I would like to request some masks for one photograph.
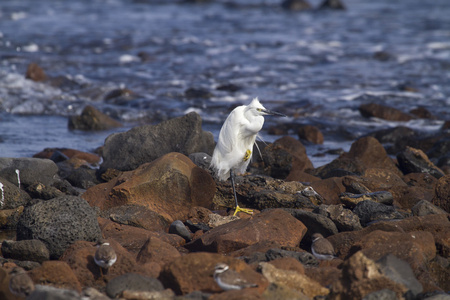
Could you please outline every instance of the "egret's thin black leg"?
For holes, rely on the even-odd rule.
[[[233,171],[234,170],[230,170],[230,175],[232,186],[234,196],[235,200],[235,208],[237,209],[239,207],[237,197],[235,186],[235,175]]]

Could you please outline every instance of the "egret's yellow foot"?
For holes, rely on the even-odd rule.
[[[240,208],[238,205],[235,210],[235,213],[232,215],[235,216],[239,211],[241,212],[248,213],[246,214],[251,214],[251,215],[253,214],[253,210],[244,208]]]

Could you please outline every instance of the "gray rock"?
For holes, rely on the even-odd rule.
[[[32,158],[0,158],[0,176],[5,178],[12,183],[18,186],[18,177],[16,171],[19,170],[19,174],[21,186],[26,187],[34,183],[39,182],[45,185],[50,185],[58,178],[57,174],[58,168],[54,162],[48,159]]]
[[[101,166],[101,170],[112,168],[124,171],[132,170],[144,163],[150,162],[170,152],[179,152],[186,155],[197,152],[203,152],[212,154],[215,145],[212,133],[203,131],[201,127],[202,120],[198,114],[193,112],[181,117],[168,120],[157,125],[148,125],[136,127],[126,132],[113,134],[106,138],[103,150],[103,155],[104,161]]]
[[[442,293],[438,293],[440,294],[436,294],[428,297],[425,297],[420,299],[429,300],[450,300],[450,295],[445,293],[446,294]]]
[[[380,267],[382,273],[387,277],[396,282],[404,285],[415,296],[422,292],[423,290],[422,284],[417,280],[411,267],[407,262],[402,260],[391,254],[388,254],[377,261]]]
[[[176,234],[182,237],[188,242],[192,239],[192,234],[186,227],[181,220],[177,220],[171,223],[169,227],[169,233],[174,234]]]
[[[173,299],[180,300],[206,300],[210,298],[212,294],[199,291],[195,291],[188,294],[182,296],[178,296]]]
[[[338,233],[338,229],[332,220],[322,215],[315,213],[301,210],[297,209],[284,209],[289,212],[293,216],[304,224],[308,229],[304,239],[310,240],[311,235],[315,233],[319,233],[326,237]]]
[[[291,251],[280,249],[275,248],[267,251],[266,254],[267,261],[275,260],[276,259],[286,257],[292,257],[296,259],[306,266],[316,266],[319,264],[317,260],[311,253],[307,252],[303,252]]]
[[[430,202],[426,200],[421,200],[412,207],[412,212],[414,216],[423,216],[431,214],[447,214],[447,212]]]
[[[35,287],[35,291],[25,299],[30,300],[43,300],[41,299],[50,300],[80,300],[81,298],[79,294],[76,291],[72,290],[61,289],[50,286],[45,285],[36,285]]]
[[[0,182],[3,186],[3,204],[0,204],[0,209],[14,209],[20,206],[25,206],[30,202],[31,198],[27,193],[22,190],[18,188],[17,184],[12,183],[6,178],[0,176]],[[0,201],[2,196],[1,191],[0,192]]]
[[[364,200],[366,201],[359,202],[353,210],[353,211],[359,218],[362,226],[366,226],[370,223],[374,221],[387,220],[402,219],[405,217],[397,211],[396,211],[394,207],[380,203],[375,202],[370,200]]]
[[[383,289],[383,290],[376,291],[369,294],[364,297],[363,300],[397,300],[397,297],[395,292],[391,290],[387,289]]]
[[[42,241],[38,240],[27,240],[17,241],[5,240],[2,244],[1,250],[4,258],[10,258],[19,260],[24,261],[32,261],[41,263],[50,259],[50,255],[49,251],[46,246]]]
[[[109,297],[114,298],[121,294],[124,290],[139,291],[161,291],[165,289],[162,284],[158,279],[154,278],[147,277],[133,273],[128,273],[123,275],[116,277],[109,281],[106,287],[106,292]]]
[[[101,232],[97,221],[97,217],[95,212],[83,198],[72,196],[64,196],[46,201],[41,201],[32,206],[26,207],[19,220],[17,227],[17,240],[39,239],[46,245],[50,252],[50,258],[57,259],[62,255],[66,248],[76,241],[81,240],[95,242],[101,240]]]
[[[339,231],[339,232],[346,231],[354,231],[362,229],[359,219],[359,217],[350,210],[343,207],[343,205],[321,205],[313,211],[316,213],[318,213],[331,219],[334,223]]]
[[[203,152],[195,152],[197,153],[193,153],[189,154],[189,158],[198,166],[203,169],[208,170],[210,170],[211,159],[211,155],[208,154]]]

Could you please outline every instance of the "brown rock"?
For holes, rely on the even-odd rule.
[[[141,228],[152,231],[166,231],[169,227],[170,223],[166,220],[160,215],[146,207],[135,205],[121,205],[123,206],[114,207],[100,213],[100,215],[105,218],[109,219],[117,223]]]
[[[409,173],[403,177],[404,182],[406,182],[408,186],[415,186],[420,187],[425,189],[434,190],[434,188],[438,180],[433,176],[429,174],[425,173]]]
[[[278,269],[273,265],[265,262],[261,262],[260,265],[262,274],[266,277],[269,282],[288,287],[297,290],[310,297],[313,298],[317,296],[325,296],[329,294],[329,290],[327,288],[323,287],[317,282],[306,276],[295,271]]]
[[[29,274],[31,278],[35,284],[48,285],[58,288],[75,290],[79,292],[81,291],[81,286],[76,276],[72,270],[66,262],[62,261],[44,261],[41,266],[30,271]]]
[[[105,272],[103,278],[102,277],[100,271],[100,267],[95,264],[94,256],[97,249],[96,244],[84,241],[80,241],[76,242],[69,247],[60,259],[68,264],[80,282],[84,286],[100,286],[105,285],[104,279],[105,280],[111,279],[117,276],[125,274],[135,270],[136,262],[132,254],[131,254],[117,242],[112,239],[107,240],[115,251],[117,256],[117,261]]]
[[[257,290],[260,295],[269,284],[262,275],[256,272],[248,265],[244,262],[240,260],[212,253],[191,253],[178,258],[164,266],[159,278],[166,288],[170,288],[174,290],[176,294],[187,294],[197,290],[212,293],[217,293],[222,291],[213,278],[214,270],[216,263],[225,263],[233,270],[239,273],[248,281],[259,285],[253,290]]]
[[[307,229],[304,225],[289,213],[281,209],[273,209],[261,213],[250,219],[242,219],[211,229],[199,238],[184,246],[192,251],[203,251],[223,253],[228,253],[257,243],[264,240],[269,240],[277,242],[282,246],[294,247],[298,246]]]
[[[88,163],[89,164],[97,164],[100,162],[100,158],[98,155],[81,151],[75,149],[65,148],[45,148],[44,150],[40,152],[33,155],[34,158],[45,158],[49,159],[53,156],[55,152],[59,152],[63,154],[65,156],[70,159],[72,158],[76,158],[80,161],[84,161]]]
[[[294,170],[300,170],[304,171],[304,170],[313,168],[313,165],[306,153],[306,149],[301,142],[289,136],[284,136],[273,143],[285,150],[291,154],[293,158],[292,163],[292,167],[291,171]]]
[[[166,155],[150,163],[143,164],[135,170],[122,173],[121,175],[107,183],[94,186],[87,191],[81,196],[89,202],[91,206],[98,206],[102,210],[126,204],[134,204],[148,207],[151,210],[159,214],[170,222],[178,219],[183,220],[187,219],[191,207],[198,206],[207,207],[211,205],[216,189],[214,179],[204,170],[196,166],[189,158],[182,154],[173,152]]]
[[[242,290],[233,290],[224,292],[219,294],[215,294],[211,296],[208,300],[239,300],[243,299],[254,300],[261,300],[265,299],[257,290],[253,289],[246,289]]]
[[[305,271],[305,275],[312,279],[316,281],[323,286],[327,287],[332,285],[334,283],[340,279],[342,271],[336,267],[332,267],[328,266],[328,267],[323,266],[325,267],[311,268],[306,268]],[[331,262],[329,261],[321,261],[321,263],[324,262]],[[342,262],[342,259],[338,261]]]
[[[183,245],[186,242],[183,238],[177,235],[165,233],[166,232],[154,232],[143,229],[116,223],[106,219],[98,218],[100,228],[102,232],[103,237],[108,240],[112,239],[116,241],[131,253],[137,255],[149,238],[154,237],[161,239],[161,240],[170,244],[175,247]]]
[[[363,104],[358,108],[362,116],[367,118],[374,117],[386,120],[395,121],[408,121],[414,118],[414,117],[397,109],[390,107],[374,103],[370,103],[366,104]]]
[[[323,144],[324,140],[324,137],[320,130],[316,127],[311,125],[306,125],[299,127],[299,128],[297,132],[299,138],[305,140],[314,144]]]
[[[232,257],[248,257],[252,255],[257,252],[264,253],[271,249],[276,248],[281,248],[281,245],[277,242],[269,240],[264,240],[244,248],[242,248],[233,252],[230,252],[228,255]]]
[[[38,64],[34,63],[30,63],[28,66],[25,76],[26,79],[29,79],[37,82],[44,81],[48,78],[47,77],[44,71]]]
[[[365,184],[370,190],[375,191],[384,191],[389,190],[394,187],[407,187],[406,183],[402,179],[398,172],[387,169],[378,168],[369,168],[364,171],[362,178],[364,180]]]
[[[389,289],[397,293],[397,299],[402,299],[403,294],[408,290],[404,286],[389,279],[381,273],[379,266],[372,260],[368,258],[361,252],[358,252],[344,262],[340,281],[334,283],[332,289],[331,299],[361,299],[365,296],[373,292],[384,289]]]
[[[10,300],[14,300],[19,299],[19,298],[11,293],[9,287],[10,278],[9,274],[10,270],[3,267],[0,267],[0,299]]]
[[[268,262],[276,268],[281,270],[292,271],[296,272],[303,275],[305,274],[305,269],[300,261],[292,257],[282,257]]]
[[[113,119],[107,115],[101,112],[92,106],[88,104],[83,110],[80,116],[73,116],[69,118],[68,127],[71,130],[105,130],[120,127],[123,125],[121,123]]]
[[[345,192],[345,188],[342,183],[342,178],[334,177],[318,181],[312,182],[311,185],[316,192],[322,196],[324,200],[323,204],[331,205],[332,204],[341,204],[340,200],[339,195]]]
[[[178,250],[174,247],[168,243],[161,240],[155,237],[151,237],[144,245],[140,251],[137,256],[137,262],[141,264],[145,264],[151,262],[157,263],[162,266],[167,263],[171,262],[176,258],[181,256]]]
[[[435,187],[435,192],[434,196],[432,200],[432,203],[441,208],[450,214],[450,175],[445,175],[439,179]]]

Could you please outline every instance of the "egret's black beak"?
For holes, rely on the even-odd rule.
[[[276,112],[264,109],[261,109],[261,112],[263,112],[269,115],[271,115],[283,117],[287,117],[287,116],[281,113]]]

